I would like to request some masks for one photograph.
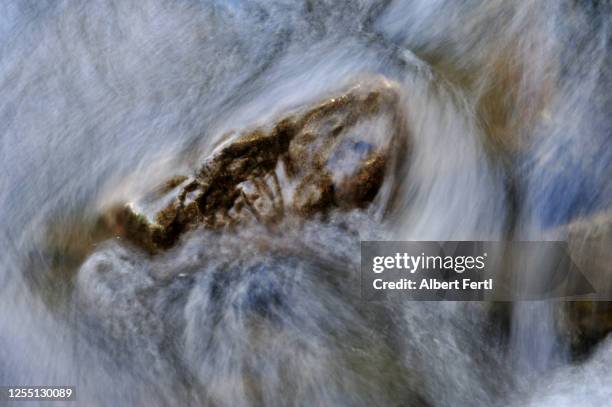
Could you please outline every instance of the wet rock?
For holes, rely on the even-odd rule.
[[[612,212],[608,211],[596,214],[588,218],[575,221],[569,224],[566,228],[571,256],[580,271],[589,281],[595,289],[596,293],[586,300],[572,301],[566,303],[563,312],[562,320],[564,331],[568,334],[573,351],[576,356],[580,356],[590,351],[592,347],[612,332]]]
[[[200,227],[216,229],[236,227],[254,222],[272,225],[289,216],[308,218],[319,214],[325,216],[330,210],[345,210],[368,207],[375,199],[385,180],[385,175],[394,164],[402,143],[397,87],[388,81],[380,78],[369,78],[341,93],[312,106],[293,111],[280,118],[268,128],[262,127],[247,131],[227,141],[206,158],[192,176],[175,176],[137,202],[117,206],[105,212],[103,218],[116,235],[127,239],[152,253],[171,247],[187,231]]]

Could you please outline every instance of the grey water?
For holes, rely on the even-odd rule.
[[[491,303],[362,302],[359,297],[359,241],[370,239],[423,240],[558,239],[557,226],[611,207],[612,201],[612,142],[610,45],[611,5],[606,1],[398,0],[376,1],[204,1],[60,1],[4,0],[0,5],[0,252],[0,385],[74,385],[79,406],[249,406],[389,405],[406,406],[609,406],[612,390],[609,379],[612,344],[604,340],[585,361],[573,362],[554,322],[557,302],[517,303],[504,325],[491,320]],[[267,123],[290,107],[308,104],[366,76],[383,76],[397,85],[410,151],[400,158],[403,170],[393,176],[400,195],[390,213],[357,210],[296,226],[288,222],[275,233],[256,227],[229,234],[204,230],[192,232],[168,253],[151,257],[115,238],[100,244],[82,261],[73,261],[77,272],[64,284],[54,269],[71,262],[68,246],[81,223],[87,223],[112,202],[128,200],[174,174],[190,170],[232,131]],[[491,99],[488,95],[500,69],[511,69],[513,85]],[[499,104],[505,110],[502,121],[510,131],[496,132],[493,113]],[[48,230],[60,224],[50,244]]]

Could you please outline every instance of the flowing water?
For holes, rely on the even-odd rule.
[[[273,405],[543,406],[610,405],[612,344],[603,341],[588,358],[574,362],[555,326],[556,302],[519,303],[508,313],[508,306],[483,303],[362,302],[359,297],[359,239],[447,240],[558,239],[551,230],[575,218],[609,208],[612,201],[610,26],[612,6],[606,1],[473,0],[307,1],[57,1],[21,0],[0,3],[0,212],[3,218],[0,241],[0,385],[75,385],[79,406],[158,405]],[[306,105],[374,74],[398,85],[405,140],[410,144],[393,179],[398,191],[391,211],[353,211],[297,225],[288,222],[276,230],[254,227],[231,233],[196,230],[165,254],[151,257],[118,239],[101,242],[83,257],[78,250],[92,240],[79,225],[90,223],[100,210],[115,200],[127,199],[176,173],[190,171],[231,131],[269,122],[290,107]]]

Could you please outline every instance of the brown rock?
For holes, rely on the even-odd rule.
[[[327,99],[311,107],[297,110],[282,117],[270,129],[260,128],[246,132],[221,146],[205,159],[193,177],[174,176],[138,203],[110,209],[104,217],[117,233],[152,253],[171,247],[184,232],[202,226],[210,228],[233,227],[254,222],[272,224],[289,215],[308,217],[335,209],[365,208],[373,201],[382,185],[391,162],[392,154],[400,150],[402,125],[397,104],[399,97],[395,87],[385,80],[376,78],[364,81],[341,94]]]

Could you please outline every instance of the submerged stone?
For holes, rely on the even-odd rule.
[[[564,229],[567,235],[571,255],[579,270],[594,288],[596,292],[591,299],[584,299],[566,302],[563,311],[562,323],[569,337],[571,346],[576,356],[581,356],[589,351],[612,331],[612,267],[612,250],[612,212],[605,211],[583,219],[577,220],[567,225]]]
[[[345,210],[368,207],[375,199],[401,148],[402,139],[400,135],[402,128],[397,87],[388,81],[380,78],[370,78],[347,90],[314,105],[290,112],[273,123],[269,128],[261,127],[243,133],[222,145],[206,158],[192,176],[174,176],[138,202],[113,207],[104,214],[105,221],[117,236],[121,236],[152,253],[171,247],[187,231],[200,227],[218,229],[254,223],[274,224],[288,216],[310,217],[319,214],[324,215],[331,210]]]

